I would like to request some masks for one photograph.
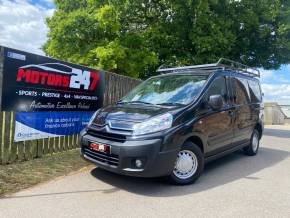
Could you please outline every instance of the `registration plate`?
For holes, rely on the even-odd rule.
[[[109,154],[111,153],[111,146],[109,145],[97,142],[91,142],[90,144],[90,148],[93,150]]]

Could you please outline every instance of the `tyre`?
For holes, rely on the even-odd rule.
[[[195,144],[191,142],[187,141],[183,145],[180,150],[173,170],[169,177],[168,177],[170,182],[175,184],[178,185],[185,185],[193,183],[198,179],[203,171],[204,167],[204,156],[200,148]]]
[[[254,129],[253,133],[252,133],[250,145],[247,146],[243,149],[245,154],[249,156],[254,156],[258,153],[260,141],[260,136],[259,132],[255,129]]]

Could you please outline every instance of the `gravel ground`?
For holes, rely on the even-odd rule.
[[[240,151],[213,162],[206,166],[205,172],[199,180],[193,185],[178,187],[167,184],[161,179],[148,179],[134,178],[112,174],[97,168],[92,167],[80,172],[48,182],[12,195],[0,200],[0,218],[7,218],[19,217],[26,218],[41,217],[45,218],[58,217],[272,217],[290,217],[290,128],[269,128],[265,129],[265,136],[263,137],[259,154],[255,157],[244,156]]]

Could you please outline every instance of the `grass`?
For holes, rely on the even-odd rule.
[[[57,177],[65,175],[69,173],[80,169],[84,167],[89,165],[89,163],[81,159],[79,155],[79,149],[51,155],[47,155],[40,158],[28,161],[6,165],[0,165],[0,197],[6,194],[16,192],[22,189],[28,188],[39,183],[47,181]]]

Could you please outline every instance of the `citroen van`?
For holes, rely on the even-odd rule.
[[[254,156],[258,153],[259,143],[263,133],[263,110],[262,95],[259,80],[260,72],[242,64],[225,59],[220,59],[217,63],[202,65],[162,69],[157,70],[161,75],[150,78],[142,83],[115,104],[101,108],[94,114],[86,129],[81,132],[81,156],[101,168],[113,172],[130,176],[145,177],[158,177],[165,176],[173,183],[183,185],[192,183],[198,179],[202,173],[206,163],[235,151],[242,149],[246,155]]]

